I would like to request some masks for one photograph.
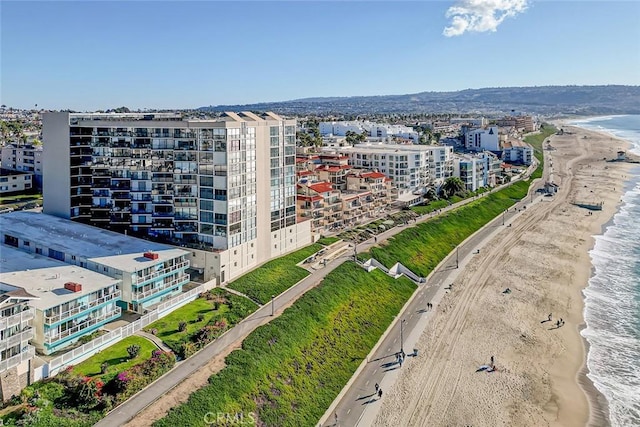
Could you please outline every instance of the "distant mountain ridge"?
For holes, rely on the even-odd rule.
[[[450,113],[457,114],[474,113],[485,114],[506,113],[512,110],[545,115],[566,114],[585,115],[640,114],[640,86],[609,85],[599,86],[547,86],[468,89],[452,92],[425,92],[401,95],[360,96],[348,97],[317,97],[278,102],[270,102],[240,105],[225,105],[202,107],[198,109],[209,111],[272,111],[285,114],[325,114],[408,113]]]

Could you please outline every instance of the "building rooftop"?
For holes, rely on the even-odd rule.
[[[199,119],[183,118],[180,114],[174,113],[70,113],[68,117],[74,121],[82,122],[83,125],[92,124],[91,122],[119,122],[158,121],[164,122],[171,121],[180,123],[184,126],[189,124],[212,123],[216,122],[218,123],[231,121],[234,122],[261,122],[278,120],[284,120],[283,118],[271,112],[267,112],[259,115],[249,112],[224,112],[221,116],[208,119]],[[95,123],[99,127],[100,123]]]
[[[126,271],[136,271],[128,269],[136,265],[142,265],[141,261],[137,261],[146,251],[153,251],[158,253],[160,257],[157,261],[171,258],[181,255],[187,255],[187,251],[170,246],[136,238],[107,230],[49,215],[36,212],[24,211],[18,211],[4,214],[0,216],[0,228],[15,237],[40,243],[55,250],[93,260]]]
[[[352,147],[346,147],[340,148],[340,152],[359,151],[364,151],[368,150],[375,151],[412,151],[427,152],[430,150],[443,148],[443,146],[426,145],[408,144],[398,144],[376,143],[364,143],[355,145]]]
[[[89,258],[90,260],[100,264],[112,267],[125,272],[135,272],[148,267],[188,254],[188,252],[181,249],[165,249],[167,250],[153,251],[158,257],[157,259],[151,259],[144,256],[144,252],[127,252],[126,254],[101,257],[95,257]]]
[[[119,284],[120,280],[76,266],[63,263],[44,256],[30,253],[5,245],[0,245],[0,288],[6,292],[16,291],[16,288],[21,288],[32,296],[38,298],[29,303],[34,307],[43,310],[76,299],[80,296],[85,295],[105,287]],[[77,292],[65,289],[64,284],[68,282],[73,282],[82,284],[82,290]]]

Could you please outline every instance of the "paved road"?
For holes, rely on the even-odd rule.
[[[121,426],[133,418],[141,411],[174,388],[187,377],[196,372],[217,356],[225,352],[227,348],[242,340],[258,327],[267,323],[272,319],[272,304],[268,303],[196,354],[184,361],[178,363],[175,368],[115,409],[94,426],[103,427]],[[345,261],[353,258],[353,252],[347,251],[342,255],[332,258],[330,254],[322,255],[329,260],[324,268],[314,271],[297,285],[289,289],[274,299],[273,308],[276,318],[284,310],[310,289],[317,285],[326,275]],[[406,226],[389,229],[377,236],[380,242],[402,231]],[[358,252],[366,251],[375,244],[374,239],[356,245]],[[471,244],[465,244],[459,250],[459,257],[465,257],[471,249]],[[468,199],[443,209],[443,213],[473,201]],[[430,297],[431,293],[416,298],[418,302],[424,304]],[[422,217],[418,222],[426,221],[435,215],[431,214]],[[407,330],[411,327],[412,323],[408,323]],[[385,346],[380,348],[391,348],[391,345]],[[415,320],[421,316],[414,316]]]

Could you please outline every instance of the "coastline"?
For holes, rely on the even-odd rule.
[[[553,179],[562,189],[554,199],[543,198],[508,229],[497,235],[492,247],[472,261],[442,303],[433,322],[425,328],[417,346],[423,356],[407,366],[385,400],[373,425],[503,425],[526,426],[539,425],[596,426],[609,425],[608,402],[588,376],[589,343],[580,332],[586,327],[584,294],[593,270],[589,251],[595,246],[595,236],[603,233],[619,209],[621,198],[632,164],[621,162],[604,163],[603,157],[614,158],[618,149],[628,150],[630,143],[606,133],[588,130],[562,122],[569,135],[551,137],[552,151],[545,151],[548,164],[553,164]],[[488,355],[497,353],[496,374],[476,374],[474,368],[486,362]],[[542,320],[548,312],[565,319],[566,327],[548,328]],[[590,212],[571,203],[578,201],[604,202],[603,210]],[[508,285],[513,291],[507,296],[500,295]]]

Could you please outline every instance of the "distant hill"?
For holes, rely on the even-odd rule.
[[[640,86],[605,85],[601,86],[554,86],[469,89],[455,92],[426,92],[402,95],[308,98],[288,101],[238,105],[224,105],[203,107],[199,110],[216,111],[272,111],[287,114],[327,114],[331,113],[346,114],[381,113],[449,113],[460,114],[469,113],[492,114],[506,113],[513,110],[546,115],[598,115],[621,114],[640,114]]]

